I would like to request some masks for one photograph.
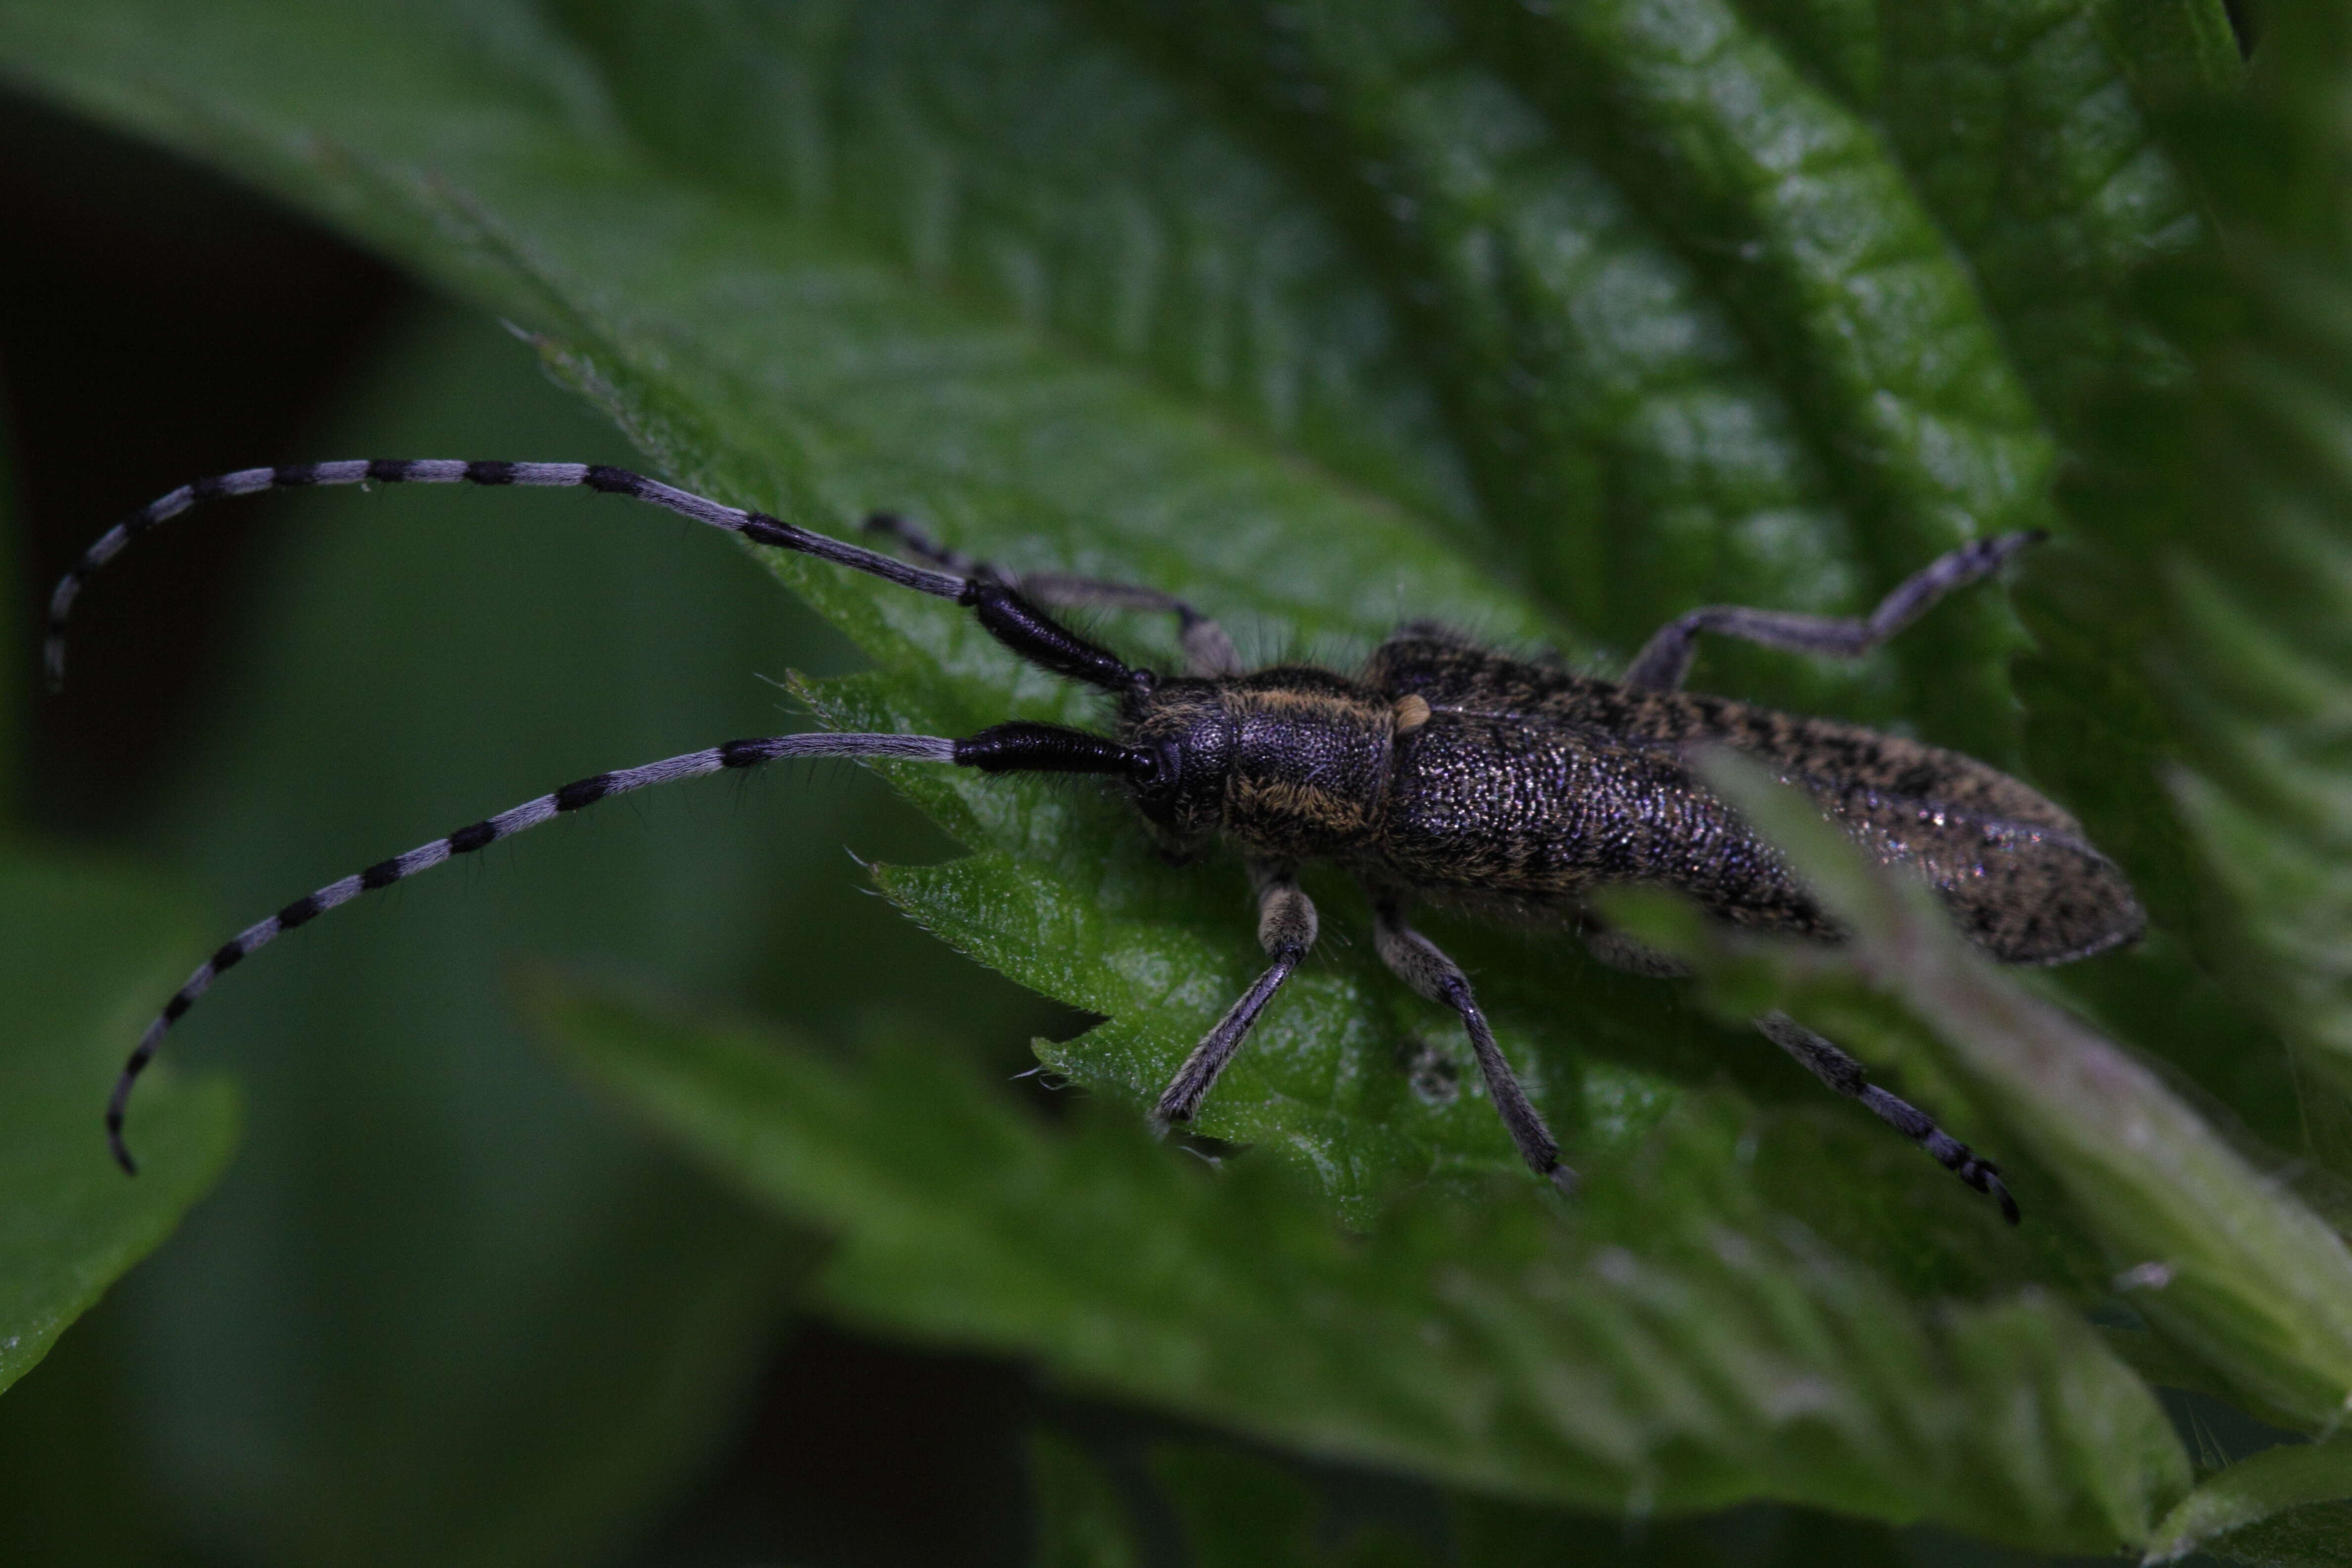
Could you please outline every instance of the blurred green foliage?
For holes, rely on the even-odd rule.
[[[169,1234],[189,1205],[215,1180],[236,1137],[235,1097],[216,1077],[194,1086],[166,1079],[156,1101],[149,1180],[133,1185],[87,1157],[93,1118],[120,1064],[126,1026],[134,1032],[160,986],[166,994],[193,943],[185,913],[145,879],[120,867],[11,846],[0,849],[0,997],[6,998],[0,1058],[0,1388],[38,1364],[65,1327],[93,1305],[106,1287]]]
[[[1131,1113],[1258,964],[1232,868],[1165,868],[1108,799],[1049,784],[881,770],[965,855],[859,786],[779,777],[723,820],[709,789],[554,833],[308,933],[206,1005],[174,1047],[242,1067],[253,1105],[247,1157],[121,1310],[138,1415],[179,1536],[236,1559],[561,1561],[617,1540],[704,1455],[784,1300],[924,1338],[1016,1351],[1088,1388],[1485,1495],[1640,1517],[1769,1499],[2059,1552],[2172,1547],[2219,1528],[2246,1561],[2329,1561],[2327,1464],[2199,1480],[2150,1384],[2205,1389],[2307,1434],[2332,1434],[2352,1389],[2344,1247],[2342,786],[2352,408],[2351,144],[2334,113],[2352,32],[2321,5],[2267,5],[2268,58],[2249,74],[2207,0],[1948,0],[1880,9],[1799,0],[762,4],[0,2],[0,69],[20,83],[242,174],[529,330],[543,363],[678,480],[835,532],[888,505],[995,559],[1150,581],[1215,609],[1254,656],[1349,659],[1414,615],[1604,662],[1667,615],[1709,600],[1850,611],[1951,543],[2019,525],[2064,536],[2021,569],[2018,611],[1978,590],[1852,669],[1710,647],[1703,685],[1897,726],[2029,771],[2129,867],[2158,921],[2151,942],[2020,990],[1953,964],[1932,927],[1853,895],[1892,935],[1833,974],[1813,959],[1738,953],[1714,965],[1716,1012],[1798,996],[2006,1169],[2033,1220],[2023,1233],[1678,988],[1604,973],[1563,946],[1437,920],[1588,1184],[1573,1205],[1528,1187],[1478,1091],[1416,1096],[1403,1064],[1454,1031],[1377,970],[1351,890],[1312,880],[1331,937],[1213,1098],[1201,1129],[1249,1150],[1215,1170],[1148,1143]],[[1093,716],[951,610],[796,559],[764,563],[856,646],[864,671],[713,538],[568,496],[317,497],[179,832],[206,900],[242,913],[567,777],[784,723],[747,672],[785,675],[824,722],[954,733],[1002,718]],[[335,449],[620,457],[610,429],[509,388],[529,361],[483,329],[438,324]],[[1297,1481],[1230,1452],[1185,1448],[1155,1462],[1198,1562],[1412,1562],[1427,1542],[1318,1534]],[[925,963],[915,923],[1024,986],[1107,1020],[1037,1055],[1099,1102],[1048,1126],[978,1071],[1056,1016],[981,969]],[[1048,1557],[1120,1562],[1118,1501],[1079,1453],[1038,1457]],[[551,1042],[690,1157],[677,1163],[521,1048],[500,978],[527,952],[570,960],[531,987]],[[910,924],[817,870],[839,842],[893,858],[873,878]],[[1461,1561],[1520,1531],[1465,1495],[1451,1539]],[[2195,1081],[2195,1107],[2105,1042],[2087,1016]],[[1168,628],[1119,625],[1120,643],[1164,658]]]
[[[502,1023],[505,966],[534,950],[662,974],[709,995],[756,994],[772,918],[766,886],[833,854],[854,821],[835,791],[820,837],[800,840],[789,818],[686,798],[558,840],[522,867],[492,866],[318,933],[317,949],[189,1019],[188,1055],[233,1065],[252,1089],[246,1157],[130,1303],[139,1342],[155,1354],[136,1377],[191,1530],[247,1541],[277,1561],[511,1561],[519,1552],[565,1553],[635,1517],[675,1482],[755,1364],[800,1246],[704,1191],[583,1102]],[[681,750],[684,736],[773,726],[777,697],[756,678],[806,656],[813,638],[724,548],[536,506],[501,513],[349,495],[297,501],[290,552],[258,608],[238,710],[218,721],[173,817],[182,858],[224,924],[466,816],[481,795],[522,797],[604,762]],[[497,327],[443,311],[416,323],[364,405],[321,437],[336,448],[436,449],[480,440],[613,453],[614,439],[547,394]]]

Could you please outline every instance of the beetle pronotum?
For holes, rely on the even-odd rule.
[[[1428,625],[1409,626],[1381,645],[1355,676],[1302,664],[1245,671],[1222,626],[1183,601],[1150,588],[1061,574],[1013,575],[940,546],[898,517],[877,513],[866,526],[898,549],[888,554],[704,498],[614,467],[565,463],[375,459],[247,469],[197,481],[157,499],[101,537],[56,587],[44,654],[52,684],[62,679],[66,619],[87,577],[141,533],[205,500],[282,488],[393,482],[578,487],[628,496],[765,545],[803,552],[965,607],[1015,656],[1114,700],[1113,735],[1016,720],[964,738],[824,732],[750,739],[578,781],[315,889],[220,946],[171,998],[129,1057],[105,1112],[110,1146],[126,1172],[136,1168],[121,1135],[129,1093],[170,1027],[220,974],[280,934],[338,905],[615,794],[791,757],[880,758],[1009,772],[1091,773],[1118,781],[1171,858],[1191,858],[1222,839],[1240,847],[1255,889],[1267,967],[1191,1052],[1153,1107],[1158,1125],[1187,1121],[1318,937],[1318,913],[1296,877],[1304,861],[1335,861],[1361,880],[1374,908],[1376,951],[1399,979],[1458,1014],[1495,1107],[1520,1155],[1536,1174],[1572,1186],[1552,1135],[1504,1057],[1460,967],[1407,921],[1409,901],[1427,898],[1575,925],[1602,961],[1649,974],[1674,973],[1673,962],[1606,928],[1583,903],[1593,889],[1643,883],[1675,888],[1727,922],[1831,941],[1840,935],[1774,852],[1689,773],[1689,749],[1715,743],[1758,758],[1799,786],[1876,858],[1930,880],[1969,939],[2006,963],[2064,963],[2135,939],[2144,917],[2126,880],[2064,812],[2018,781],[1964,755],[1862,728],[1681,691],[1698,634],[1710,632],[1819,655],[1852,658],[1894,636],[1947,592],[1989,574],[2038,535],[1989,538],[1938,558],[1898,586],[1865,618],[1841,620],[1733,606],[1706,606],[1667,623],[1613,682],[1512,658]],[[1834,1090],[1860,1101],[2018,1220],[1999,1171],[1906,1102],[1870,1083],[1860,1064],[1827,1040],[1776,1013],[1758,1027]],[[1055,606],[1138,610],[1175,616],[1188,669],[1173,677],[1134,666],[1053,618]]]

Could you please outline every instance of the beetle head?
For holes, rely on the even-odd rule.
[[[1177,858],[1191,858],[1203,852],[1223,825],[1224,802],[1233,762],[1234,726],[1216,681],[1171,678],[1126,700],[1118,723],[1120,742],[1152,757],[1151,770],[1129,784],[1137,805],[1160,837],[1163,849]]]

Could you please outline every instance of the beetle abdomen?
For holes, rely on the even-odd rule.
[[[1797,776],[1860,783],[1890,795],[1943,801],[1983,815],[2080,832],[2073,816],[2003,772],[1961,753],[1841,721],[1799,715],[1706,693],[1641,689],[1526,661],[1426,633],[1407,633],[1378,648],[1364,679],[1392,700],[1409,694],[1421,696],[1433,708],[1577,725],[1626,746],[1660,748],[1678,755],[1696,745],[1723,744]]]
[[[1672,887],[1732,923],[1828,940],[1840,934],[1769,846],[1756,838],[1730,808],[1692,778],[1677,749],[1618,743],[1582,725],[1524,714],[1497,715],[1439,710],[1396,749],[1368,871],[1377,879],[1471,902],[1565,914],[1596,887],[1647,884]],[[2137,938],[2145,917],[2120,870],[2071,829],[2071,818],[2017,782],[1969,759],[1902,741],[1900,750],[1923,755],[1940,778],[1965,763],[1975,797],[2038,805],[2031,816],[2001,816],[1854,781],[1806,777],[1767,755],[1881,863],[1909,868],[1938,890],[1963,932],[2000,963],[2046,965],[2088,956]]]
[[[1670,752],[1618,745],[1571,724],[1458,712],[1436,712],[1396,748],[1369,871],[1377,879],[1473,901],[1510,903],[1529,910],[1571,908],[1580,894],[1596,887],[1649,883],[1673,886],[1734,922],[1823,937],[1836,934],[1773,851],[1755,837],[1727,805],[1698,785]]]
[[[2050,965],[2084,958],[2135,940],[2145,927],[2145,914],[2120,869],[2076,834],[2039,823],[1971,813],[1945,802],[1890,795],[1861,785],[1803,782],[1820,803],[1882,863],[1910,867],[1937,889],[1962,931],[2001,963]]]

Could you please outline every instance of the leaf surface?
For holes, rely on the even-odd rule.
[[[38,1364],[65,1328],[171,1232],[185,1210],[217,1179],[236,1138],[236,1102],[226,1084],[161,1075],[143,1113],[142,1175],[127,1180],[107,1154],[99,1113],[145,1012],[181,978],[195,953],[184,910],[148,882],[121,869],[14,844],[0,852],[0,1389]]]
[[[1905,1521],[1923,1518],[2041,1549],[2084,1550],[2140,1538],[2187,1482],[2186,1460],[2154,1400],[2073,1313],[2040,1291],[1919,1316],[1868,1270],[1742,1195],[1740,1115],[1723,1100],[1701,1101],[1662,1125],[1633,1164],[1593,1181],[1573,1211],[1500,1182],[1478,1202],[1408,1199],[1361,1237],[1335,1232],[1320,1205],[1268,1162],[1235,1162],[1217,1173],[1140,1139],[1124,1118],[1083,1114],[1066,1132],[1040,1126],[937,1050],[902,1045],[845,1065],[761,1031],[675,1022],[604,994],[545,992],[540,1016],[593,1076],[751,1194],[839,1237],[820,1288],[836,1310],[925,1339],[1023,1352],[1084,1384],[1342,1458],[1408,1468],[1461,1486],[1579,1507],[1676,1511],[1763,1496]]]
[[[2342,1561],[2347,1546],[2340,1534],[2344,1510],[2319,1507],[2352,1500],[2352,1457],[2341,1443],[2280,1446],[2246,1458],[2204,1479],[2163,1519],[2144,1560],[2151,1563],[2175,1561],[2197,1550],[2219,1550],[2233,1560],[2257,1563]],[[2319,1531],[2309,1535],[2294,1527],[2293,1515],[2300,1510],[2314,1510],[2322,1516]],[[2323,1544],[2331,1533],[2336,1536],[2332,1553]]]
[[[1947,1042],[1976,1090],[2056,1176],[2107,1253],[2135,1309],[2193,1346],[2231,1377],[2241,1398],[2305,1427],[2330,1427],[2352,1402],[2352,1247],[2319,1215],[2269,1182],[2128,1054],[2001,975],[1958,936],[1929,891],[1868,865],[1795,790],[1782,787],[1753,762],[1722,752],[1702,766],[1711,784],[1780,847],[1852,939],[1851,963],[1874,985],[1893,994]],[[1787,973],[1821,967],[1819,949],[1779,955]],[[1744,1013],[1759,1010],[1746,994],[1734,1003]]]

